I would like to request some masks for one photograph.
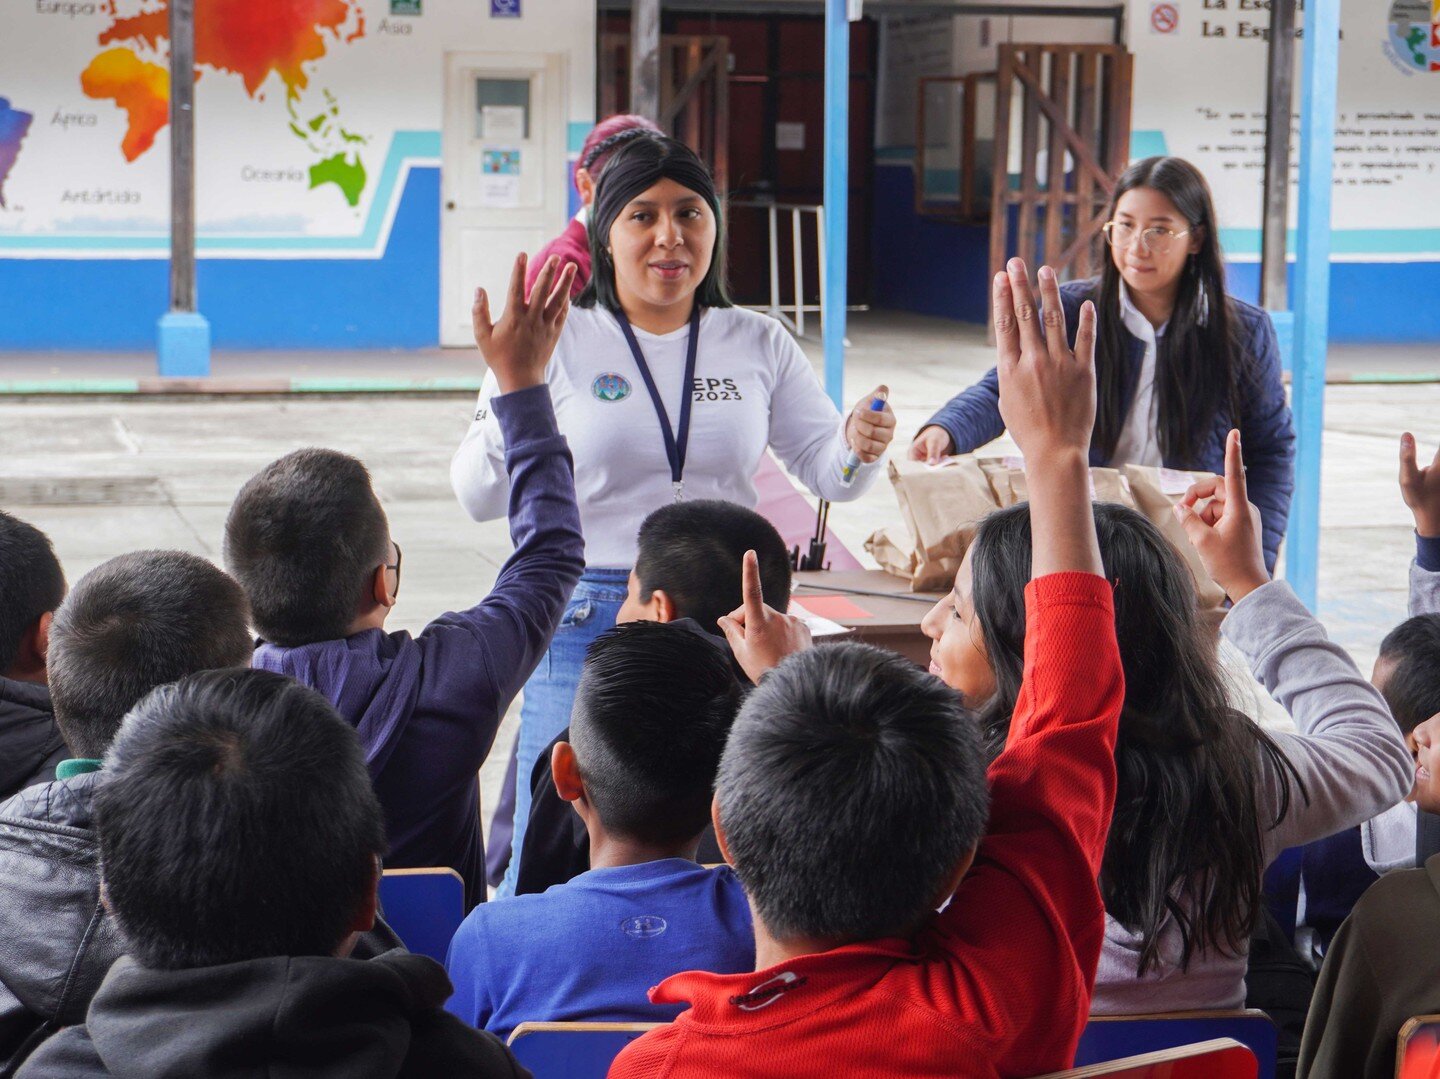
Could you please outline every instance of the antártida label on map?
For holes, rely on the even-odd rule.
[[[64,189],[61,195],[60,202],[84,205],[136,205],[142,201],[141,192],[134,190],[88,189],[77,190],[73,189]]]

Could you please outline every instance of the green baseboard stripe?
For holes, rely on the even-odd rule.
[[[1374,383],[1379,384],[1419,384],[1440,382],[1440,372],[1389,373],[1381,372],[1374,373],[1357,373],[1349,375],[1346,381],[1352,384]]]
[[[99,395],[132,394],[139,392],[139,382],[135,379],[47,379],[0,381],[0,395]]]

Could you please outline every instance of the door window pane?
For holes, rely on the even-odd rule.
[[[486,132],[486,107],[496,107],[504,109],[520,108],[523,112],[523,133],[520,138],[528,140],[530,132],[530,114],[531,80],[527,78],[510,78],[476,77],[475,82],[475,132],[478,139],[497,139],[507,140],[514,137],[513,129],[508,122],[513,113],[498,113],[505,124],[505,130]],[[497,114],[492,112],[490,117],[495,118]]]

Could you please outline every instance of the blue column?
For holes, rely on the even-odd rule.
[[[843,412],[848,259],[849,67],[849,26],[846,0],[826,0],[824,148],[824,172],[823,199],[825,215],[825,289],[822,298],[823,341],[826,391]]]
[[[1292,399],[1297,431],[1296,485],[1287,540],[1286,576],[1303,602],[1314,612],[1317,605],[1325,374],[1328,340],[1331,233],[1332,172],[1338,80],[1340,0],[1308,0],[1304,21],[1296,285],[1293,298],[1295,341],[1292,381]]]

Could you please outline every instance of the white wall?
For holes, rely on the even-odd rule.
[[[287,37],[306,59],[291,62],[289,85],[274,69],[249,88],[239,72],[251,70],[256,28],[280,26],[299,7],[288,0],[251,0],[245,4],[198,1],[197,20],[227,19],[219,50],[203,44],[197,96],[197,182],[201,253],[212,256],[368,257],[378,250],[409,164],[438,164],[446,50],[557,52],[568,55],[568,120],[586,126],[594,120],[594,0],[521,0],[521,18],[492,17],[488,0],[424,0],[421,15],[391,14],[408,0],[346,0],[345,20],[336,29],[295,26]],[[168,129],[160,129],[153,146],[128,161],[121,150],[128,119],[115,100],[87,95],[81,76],[89,69],[91,93],[105,93],[94,79],[118,68],[121,91],[145,100],[144,80],[162,78],[168,51],[163,37],[156,47],[134,33],[128,19],[155,5],[121,0],[114,16],[97,0],[10,0],[0,5],[0,98],[33,117],[9,173],[0,179],[0,255],[162,255],[168,211]],[[312,167],[338,154],[341,162],[364,166],[363,185],[352,168],[343,171],[348,187],[315,180]],[[115,25],[120,39],[100,40]],[[322,116],[318,131],[307,125]]]

